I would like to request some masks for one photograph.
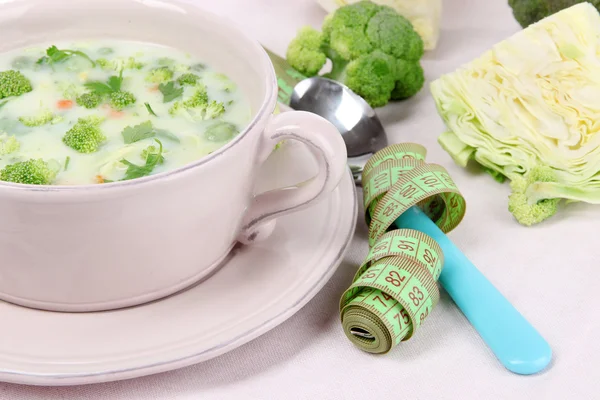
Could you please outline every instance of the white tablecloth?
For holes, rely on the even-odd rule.
[[[45,388],[0,384],[0,400],[45,399],[120,400],[189,399],[412,399],[591,399],[600,396],[599,358],[600,354],[600,318],[593,299],[600,282],[598,240],[600,207],[570,205],[557,216],[536,227],[526,228],[517,224],[507,210],[508,185],[498,184],[483,173],[464,170],[454,165],[435,141],[443,128],[427,88],[412,100],[378,110],[392,142],[413,141],[423,144],[429,149],[428,161],[442,164],[449,170],[468,202],[466,219],[451,235],[452,239],[548,340],[554,351],[553,365],[543,374],[527,377],[514,375],[503,368],[446,294],[416,336],[384,356],[373,356],[355,349],[343,335],[338,318],[338,300],[367,251],[366,227],[360,218],[352,247],[337,272],[326,286],[306,307],[280,326],[248,344],[219,358],[194,366],[162,374],[126,381],[67,388]],[[442,35],[438,49],[426,54],[423,64],[429,81],[469,60],[519,29],[505,0],[445,0]],[[265,45],[281,54],[299,26],[307,24],[319,27],[324,14],[313,0],[198,0],[215,11],[228,16]]]

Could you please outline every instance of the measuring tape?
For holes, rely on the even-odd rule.
[[[369,254],[355,275],[352,284],[343,294],[340,304],[340,311],[343,330],[350,341],[363,350],[373,353],[386,353],[401,342],[410,339],[421,325],[439,300],[437,282],[443,266],[444,258],[441,248],[431,237],[415,230],[407,229],[391,229],[399,216],[413,206],[418,206],[446,234],[459,224],[465,213],[465,201],[445,169],[438,165],[425,163],[426,149],[418,144],[406,143],[389,146],[373,155],[364,168],[362,177],[365,219],[369,227]]]

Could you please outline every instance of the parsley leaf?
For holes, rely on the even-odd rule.
[[[118,76],[111,76],[106,83],[98,81],[94,81],[85,83],[84,86],[89,89],[94,93],[100,96],[107,95],[111,94],[111,93],[120,91],[123,79],[122,75],[123,73],[122,68]]]
[[[176,142],[180,142],[180,140],[176,135],[169,131],[164,129],[160,129],[156,128],[155,131],[157,136],[161,136],[165,138]]]
[[[160,162],[165,160],[162,155],[163,149],[163,145],[159,140],[155,139],[155,141],[160,145],[158,153],[152,153],[148,154],[145,164],[141,166],[132,163],[125,159],[119,161],[128,167],[125,173],[125,177],[121,179],[122,181],[134,179],[149,175]]]
[[[146,108],[149,113],[154,116],[158,117],[156,113],[154,112],[149,103],[146,102],[145,105]]]
[[[147,121],[140,124],[136,125],[132,127],[128,126],[122,131],[122,135],[124,139],[124,144],[129,144],[145,139],[149,138],[154,137],[156,133],[152,125],[152,121]]]
[[[50,65],[62,62],[74,56],[82,57],[86,59],[95,67],[95,62],[86,54],[81,51],[77,50],[70,50],[66,49],[62,50],[58,49],[54,44],[46,50],[46,55],[37,60],[36,64],[41,65],[46,64]]]
[[[174,81],[170,81],[165,84],[163,83],[159,84],[159,89],[163,95],[163,102],[166,103],[170,102],[179,97],[183,94],[184,89],[180,87],[177,88]]]

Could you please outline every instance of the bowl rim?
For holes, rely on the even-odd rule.
[[[221,156],[228,150],[243,140],[257,125],[274,111],[277,103],[277,80],[274,68],[266,51],[258,41],[243,32],[237,23],[204,8],[192,1],[186,0],[157,0],[147,3],[136,0],[120,0],[140,4],[148,8],[162,10],[157,5],[164,4],[169,7],[173,6],[191,9],[204,14],[223,29],[236,36],[238,41],[256,53],[256,61],[260,66],[266,76],[264,80],[265,95],[262,103],[253,117],[233,140],[209,154],[202,157],[195,161],[174,169],[135,179],[98,184],[68,185],[39,185],[8,182],[0,180],[0,190],[6,190],[26,192],[70,192],[122,190],[143,185],[177,176],[184,172],[198,168]],[[14,2],[4,3],[0,2],[0,10],[5,6],[12,6],[28,2],[28,0],[18,0]]]

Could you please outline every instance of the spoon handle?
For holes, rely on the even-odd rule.
[[[399,228],[408,228],[420,231],[432,237],[440,246],[444,255],[444,265],[439,281],[444,288],[503,365],[512,372],[525,375],[533,374],[541,371],[551,362],[552,350],[546,341],[537,331],[447,237],[418,207],[414,206],[399,217],[395,223]]]

